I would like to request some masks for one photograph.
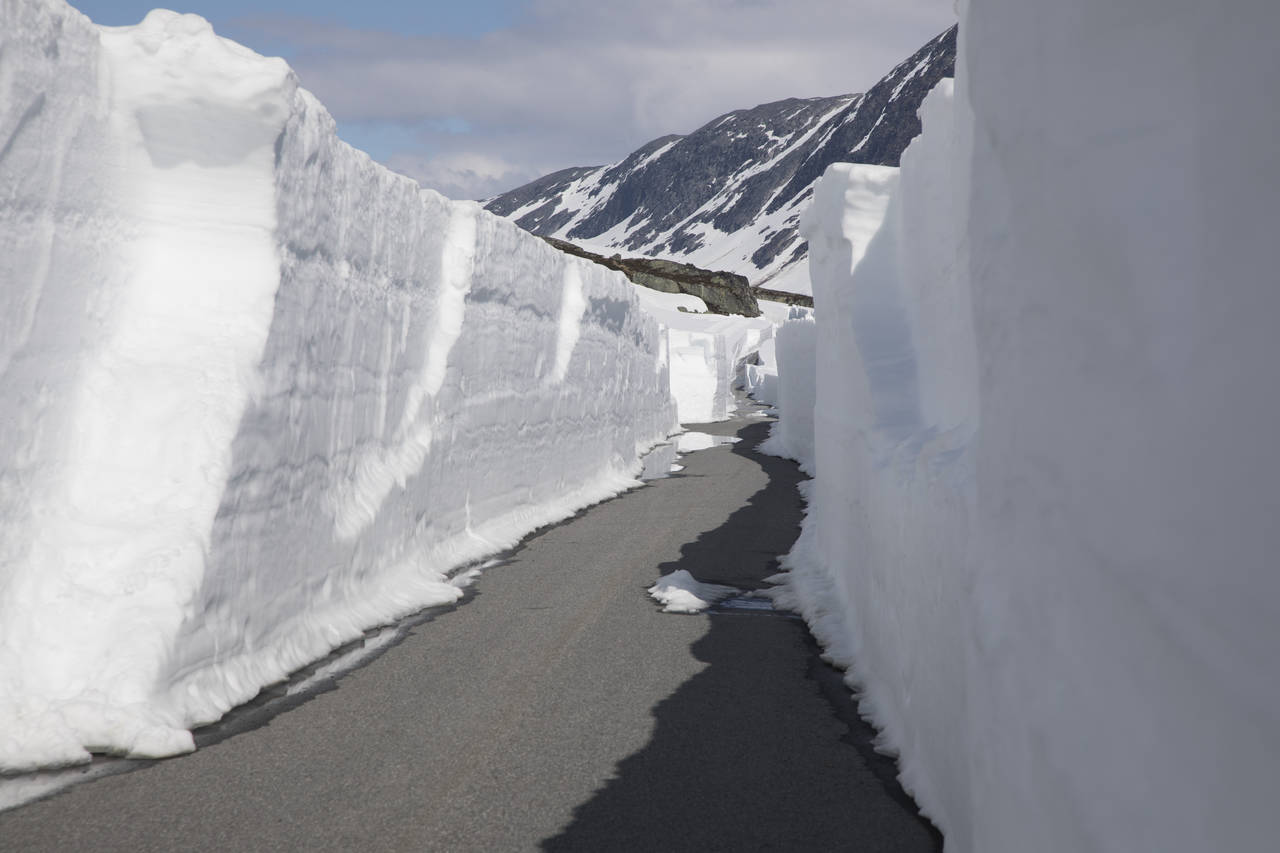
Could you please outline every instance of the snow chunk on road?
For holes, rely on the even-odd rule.
[[[649,595],[662,604],[664,612],[687,613],[697,613],[741,591],[736,587],[699,582],[686,570],[678,570],[661,578],[656,584],[648,589]]]

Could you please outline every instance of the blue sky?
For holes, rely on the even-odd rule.
[[[565,166],[613,163],[649,140],[670,133],[686,133],[728,111],[788,97],[824,96],[862,90],[955,20],[952,0],[463,0],[415,3],[386,0],[183,0],[168,7],[208,18],[218,33],[266,54],[283,56],[337,119],[342,137],[388,165],[454,197],[484,198]],[[73,0],[73,4],[97,23],[115,26],[137,23],[154,4],[132,0]]]
[[[229,29],[239,20],[273,16],[285,18],[303,18],[356,28],[425,35],[436,34],[460,36],[477,35],[510,25],[523,4],[518,0],[463,0],[447,3],[431,3],[389,2],[385,0],[362,0],[358,2],[331,0],[189,0],[189,2],[170,2],[164,8],[199,14],[212,22],[217,30]],[[136,23],[156,4],[145,0],[81,0],[72,4],[99,24],[118,26]]]

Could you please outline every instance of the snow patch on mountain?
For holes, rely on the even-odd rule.
[[[834,162],[854,162],[895,166],[908,141],[920,131],[916,112],[925,94],[940,79],[953,75],[956,32],[955,27],[933,39],[864,94],[780,101],[722,115],[688,136],[671,136],[652,141],[616,165],[566,169],[491,199],[485,207],[537,234],[575,242],[605,256],[615,253],[670,259],[744,275],[753,286],[805,294],[810,293],[806,245],[796,226],[825,167]]]

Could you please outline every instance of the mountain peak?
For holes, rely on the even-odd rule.
[[[564,169],[494,198],[485,206],[536,234],[570,240],[606,254],[616,251],[681,261],[745,275],[752,285],[808,293],[807,246],[797,232],[800,211],[810,198],[813,185],[831,162],[856,162],[896,166],[903,149],[921,129],[915,110],[939,79],[954,75],[956,27],[952,27],[923,46],[865,93],[781,100],[725,113],[687,135],[671,135],[652,140],[615,165]]]

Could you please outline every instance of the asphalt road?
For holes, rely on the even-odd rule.
[[[651,483],[531,537],[505,563],[487,570],[465,602],[409,629],[403,641],[299,704],[252,728],[265,714],[201,734],[198,752],[101,779],[0,815],[0,850],[113,850],[603,851],[762,850],[937,851],[940,840],[892,781],[892,765],[869,751],[869,738],[836,674],[820,662],[803,623],[782,613],[729,611],[692,615],[663,614],[644,591],[658,576],[683,567],[700,580],[758,589],[799,531],[796,466],[752,451],[767,425],[757,417],[704,427],[704,431],[741,434],[743,442],[686,455],[683,474]]]

